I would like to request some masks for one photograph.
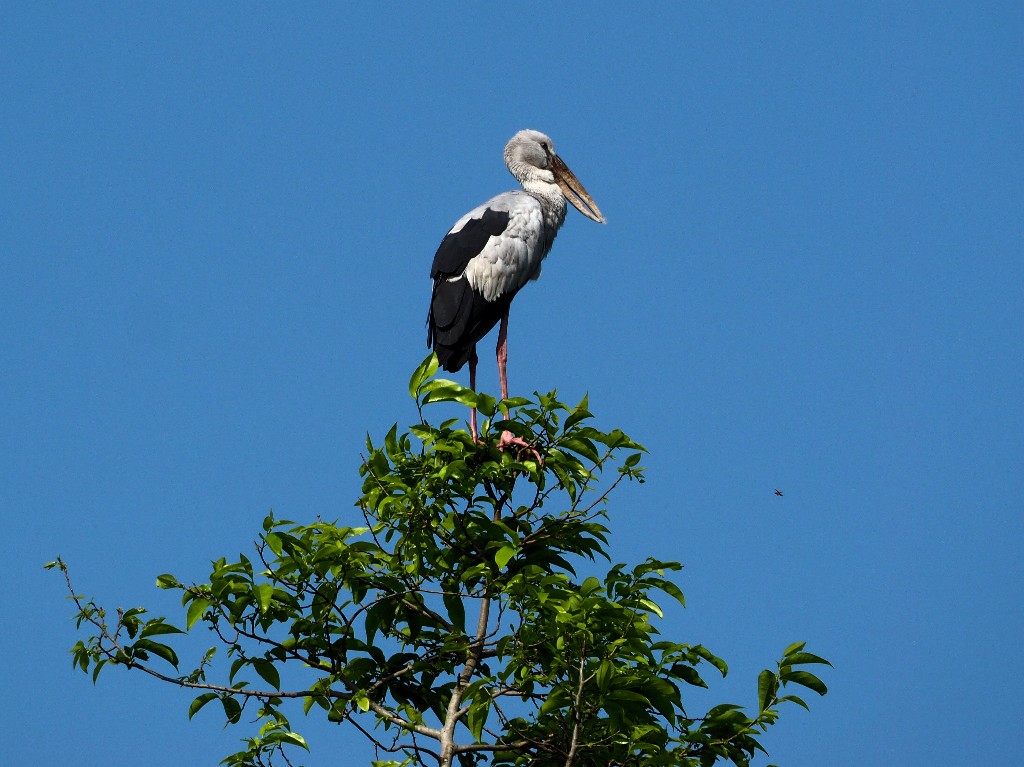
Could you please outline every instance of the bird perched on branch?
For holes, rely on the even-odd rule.
[[[524,130],[514,134],[504,149],[505,164],[523,188],[499,194],[461,217],[449,231],[435,253],[431,271],[433,284],[428,320],[428,347],[434,349],[444,370],[456,372],[469,362],[470,388],[476,389],[477,343],[499,322],[496,354],[502,398],[507,399],[507,331],[510,303],[520,289],[529,281],[539,278],[542,264],[567,213],[566,200],[594,222],[606,223],[594,200],[556,153],[551,138],[535,130]],[[506,431],[499,445],[525,444]],[[471,411],[471,430],[476,438],[476,410]]]

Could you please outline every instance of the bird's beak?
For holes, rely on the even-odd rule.
[[[552,156],[552,168],[555,179],[567,200],[584,215],[595,222],[602,223],[606,222],[597,205],[589,194],[563,161],[557,156]]]

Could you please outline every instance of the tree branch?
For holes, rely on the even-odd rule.
[[[479,662],[487,634],[490,602],[490,597],[484,597],[481,603],[475,640],[470,646],[466,662],[458,677],[449,702],[441,734],[442,749],[440,767],[451,767],[453,757],[455,753],[454,730],[461,716],[459,713],[464,692]]]
[[[412,723],[391,711],[382,705],[371,700],[369,703],[369,708],[382,718],[407,730],[431,737],[438,740],[442,740],[443,734],[442,730]]]
[[[565,763],[565,767],[572,767],[575,761],[579,746],[579,738],[582,720],[581,702],[584,688],[584,674],[586,655],[586,644],[584,643],[581,651],[581,655],[578,672],[579,676],[579,680],[574,702],[574,721],[569,751]]]

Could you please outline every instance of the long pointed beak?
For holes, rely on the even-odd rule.
[[[598,223],[606,223],[606,219],[602,214],[593,199],[563,161],[557,156],[552,157],[552,168],[555,179],[567,200],[586,217]]]

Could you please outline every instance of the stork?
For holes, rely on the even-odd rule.
[[[469,362],[470,387],[476,390],[477,343],[499,322],[496,355],[502,399],[508,399],[507,372],[507,331],[510,303],[520,289],[540,276],[542,264],[567,213],[566,199],[589,219],[602,224],[606,221],[593,199],[556,153],[551,138],[533,129],[517,132],[504,147],[504,158],[509,171],[523,187],[497,195],[460,218],[448,232],[435,253],[431,270],[433,285],[428,318],[428,347],[434,349],[444,370],[456,372]],[[503,449],[513,444],[529,447],[525,442],[505,430],[498,445]],[[476,409],[471,410],[471,432],[477,438]]]

